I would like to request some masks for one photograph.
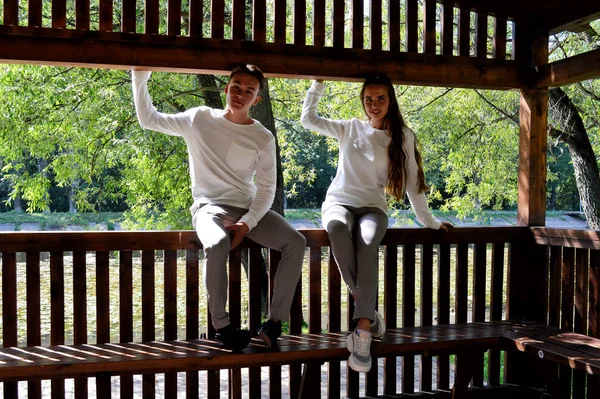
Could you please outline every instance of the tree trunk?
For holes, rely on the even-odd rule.
[[[77,209],[74,200],[75,193],[75,189],[77,185],[74,181],[70,187],[70,189],[68,195],[69,212],[72,213],[77,213]]]
[[[23,211],[22,206],[22,202],[20,194],[17,194],[14,199],[13,201],[14,211],[18,213],[22,213]]]
[[[562,130],[550,129],[550,135],[566,143],[571,156],[575,174],[576,182],[578,188],[583,210],[590,228],[600,230],[600,175],[597,161],[586,130],[580,115],[566,93],[561,88],[550,88],[549,93],[550,110],[553,120],[560,126]]]

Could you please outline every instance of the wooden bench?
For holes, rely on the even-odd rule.
[[[253,339],[249,347],[240,353],[233,353],[220,347],[220,343],[214,340],[183,340],[134,343],[122,343],[21,347],[0,348],[0,381],[34,380],[94,376],[104,378],[111,375],[148,374],[181,371],[224,369],[238,370],[245,367],[268,366],[301,363],[305,364],[300,397],[320,397],[320,366],[323,362],[347,359],[346,340],[348,332],[292,335],[283,335],[278,342],[280,348],[275,351],[268,350],[259,339]],[[453,354],[469,359],[471,355],[479,355],[488,349],[500,347],[500,338],[514,327],[514,323],[506,321],[389,329],[381,339],[373,340],[372,353],[374,357],[398,356],[416,354],[430,355]],[[458,393],[466,391],[470,376],[468,367],[460,367],[454,390]]]

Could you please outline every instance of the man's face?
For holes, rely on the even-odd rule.
[[[252,76],[245,73],[240,73],[233,76],[225,88],[227,106],[234,111],[239,112],[249,112],[250,107],[258,103],[260,99],[259,92],[260,84],[258,80]]]

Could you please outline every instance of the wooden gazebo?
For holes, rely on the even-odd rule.
[[[234,63],[257,63],[268,76],[358,80],[368,72],[385,71],[396,83],[490,89],[517,89],[521,91],[518,226],[503,228],[462,228],[445,235],[419,229],[390,229],[385,239],[385,315],[390,328],[415,326],[415,297],[420,307],[419,323],[424,326],[434,323],[432,310],[436,303],[437,325],[523,318],[600,338],[600,234],[595,231],[575,231],[545,228],[548,87],[564,85],[600,76],[600,49],[555,62],[548,61],[548,36],[553,33],[580,29],[600,16],[600,2],[587,0],[422,0],[316,0],[232,1],[174,0],[146,0],[144,9],[136,9],[136,0],[99,0],[92,10],[89,0],[28,1],[27,6],[18,0],[4,0],[0,22],[0,62],[47,65],[130,69],[140,67],[164,71],[199,73],[227,73]],[[199,315],[199,244],[193,232],[116,232],[94,233],[0,233],[0,252],[2,256],[2,343],[4,347],[73,344],[189,339],[198,339],[204,315]],[[341,331],[341,289],[333,258],[329,258],[327,326],[321,326],[321,249],[329,245],[324,230],[303,230],[308,240],[309,264],[308,332]],[[419,357],[421,376],[417,391],[448,390],[451,365],[446,354],[435,358],[426,355]],[[598,380],[579,371],[550,369],[564,394],[592,398],[600,396]],[[501,368],[499,352],[489,352],[487,375],[483,375],[483,358],[472,382],[475,387],[518,381],[520,363]],[[383,394],[414,391],[414,356],[403,356],[402,384],[396,378],[396,359],[385,357]],[[189,397],[198,397],[198,378],[206,378],[207,396],[219,397],[219,373],[187,371],[186,390]],[[26,252],[26,329],[17,313],[17,257]],[[186,251],[186,305],[183,317],[176,305],[177,282],[172,270],[177,267],[177,251]],[[164,258],[164,325],[158,326],[155,316],[155,264]],[[240,258],[237,250],[230,260],[230,309],[240,308]],[[328,362],[328,397],[340,397],[340,362]],[[87,310],[89,298],[86,270],[94,269],[96,314],[92,326]],[[289,332],[302,332],[302,292],[299,288]],[[271,366],[271,397],[282,396],[281,367]],[[260,374],[252,367],[249,374],[249,397],[260,397]],[[110,303],[110,269],[119,275],[119,304]],[[248,317],[251,329],[260,324],[260,305],[251,296]],[[300,389],[300,367],[290,365],[289,390],[292,395]],[[359,397],[358,376],[348,372],[346,396]],[[367,376],[365,396],[378,395],[377,370]],[[141,290],[142,324],[135,322],[132,310],[137,288]],[[134,396],[131,375],[119,377],[122,397]],[[163,391],[177,392],[177,375],[166,373]],[[228,389],[233,396],[241,395],[239,374],[232,373]],[[3,386],[4,397],[18,397],[18,384],[6,380]],[[65,291],[73,292],[73,315],[65,322]],[[154,375],[144,375],[143,396],[154,395]],[[95,384],[99,393],[110,391],[110,378],[99,376]],[[88,396],[87,379],[75,380],[76,395]],[[52,380],[52,397],[61,397],[65,381]],[[45,310],[44,278],[50,281],[50,314]],[[41,396],[40,381],[29,381],[29,395]],[[49,272],[41,267],[40,253],[50,252]],[[65,283],[65,263],[73,263],[73,281]],[[185,337],[178,336],[178,315],[185,320]],[[415,292],[415,273],[434,278],[421,278],[420,292]],[[132,283],[132,273],[141,272],[141,289]],[[40,327],[42,316],[50,318],[50,332]],[[456,285],[450,288],[450,269],[455,267]],[[403,273],[401,290],[396,289],[399,267]],[[109,308],[118,309],[118,321],[113,320]],[[247,242],[251,257],[260,250]],[[473,287],[472,303],[467,300],[469,284]],[[240,313],[232,312],[232,321],[240,323]],[[326,19],[328,5],[332,5],[331,19]],[[141,250],[141,261],[136,264],[136,252]],[[506,290],[506,313],[502,310]],[[438,368],[434,378],[432,364]],[[252,275],[249,284],[257,284]],[[536,385],[539,380],[524,381]]]

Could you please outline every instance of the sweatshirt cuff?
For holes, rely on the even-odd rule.
[[[326,87],[325,83],[314,80],[311,85],[310,90],[315,90],[321,93],[323,93]]]
[[[245,223],[248,225],[249,231],[253,229],[257,224],[257,221],[247,213],[238,221],[238,223],[241,222]]]
[[[148,81],[150,77],[152,72],[150,71],[142,71],[132,70],[132,79],[138,82],[141,82]]]

